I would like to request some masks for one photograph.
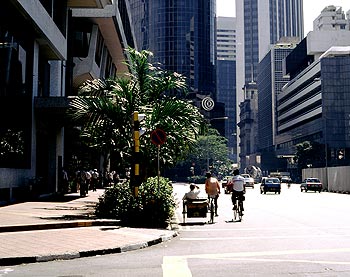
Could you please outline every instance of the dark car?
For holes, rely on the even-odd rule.
[[[266,194],[268,192],[274,192],[280,194],[281,190],[281,184],[279,178],[273,177],[266,177],[268,178],[263,178],[260,187],[260,191],[261,195],[262,193]]]
[[[317,192],[318,190],[319,194],[322,190],[322,184],[318,178],[312,177],[311,178],[307,178],[302,182],[300,186],[301,192],[305,191],[306,192],[310,190],[311,191]]]

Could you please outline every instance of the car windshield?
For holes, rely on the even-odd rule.
[[[280,180],[276,178],[272,178],[270,179],[266,179],[266,181],[264,182],[269,183],[278,183],[279,181]]]
[[[246,178],[250,178],[250,175],[246,174],[241,174],[242,177]]]

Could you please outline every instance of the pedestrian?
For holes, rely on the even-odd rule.
[[[69,179],[67,171],[66,172],[65,168],[62,168],[61,179],[62,177],[62,194],[64,194],[68,193],[69,187]]]
[[[97,170],[98,169],[94,169],[92,172],[91,176],[92,174],[92,177],[91,184],[93,192],[94,190],[95,192],[98,185],[99,179],[99,174]]]
[[[206,174],[205,187],[206,192],[208,195],[208,199],[213,198],[214,198],[215,208],[215,216],[218,216],[217,210],[218,208],[218,200],[217,202],[220,192],[220,187],[218,179],[212,176],[211,172],[207,172]]]

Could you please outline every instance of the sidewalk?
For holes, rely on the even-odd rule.
[[[64,200],[59,202],[27,202],[0,207],[0,266],[4,266],[53,260],[58,259],[68,259],[129,251],[143,248],[169,240],[177,235],[176,230],[133,228],[121,227],[118,220],[100,220],[93,217],[93,207],[105,190],[100,189],[95,192],[90,191],[87,197],[80,198],[78,193],[66,195]]]

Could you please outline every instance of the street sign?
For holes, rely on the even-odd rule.
[[[165,132],[161,129],[155,129],[155,130],[151,132],[151,139],[152,143],[156,145],[160,145],[164,143],[166,140],[166,136]]]

